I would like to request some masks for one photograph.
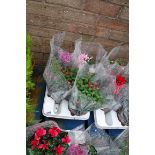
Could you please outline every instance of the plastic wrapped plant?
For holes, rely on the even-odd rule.
[[[55,35],[54,35],[53,39],[50,42],[51,47],[51,51],[46,67],[43,75],[46,82],[47,87],[48,91],[48,96],[52,97],[55,101],[55,102],[59,104],[65,97],[63,96],[71,87],[76,75],[77,70],[73,65],[72,57],[72,53],[69,52],[62,49],[61,46],[63,42],[65,34],[66,33],[59,33]]]
[[[70,137],[69,137],[67,132],[65,132],[61,131],[58,127],[54,126],[50,127],[42,128],[44,127],[39,128],[35,131],[34,135],[30,137],[29,138],[27,142],[27,155],[65,155],[67,150],[69,146],[70,141],[71,141]]]
[[[73,115],[82,115],[88,112],[88,111],[92,111],[101,107],[103,103],[104,105],[104,97],[102,94],[102,85],[98,79],[96,77],[97,74],[91,73],[89,70],[89,66],[90,65],[86,64],[78,71],[77,76],[74,85],[72,89],[71,96],[69,102],[69,109]]]
[[[87,147],[79,145],[80,144],[71,144],[68,150],[67,151],[67,155],[87,155],[88,153]]]

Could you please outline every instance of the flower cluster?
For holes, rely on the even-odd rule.
[[[78,64],[79,68],[80,66],[85,64],[91,60],[92,58],[93,57],[89,57],[88,54],[83,53],[79,55],[78,58]]]
[[[52,154],[57,155],[61,155],[66,151],[69,146],[68,144],[72,141],[66,132],[62,132],[59,128],[55,127],[51,127],[53,128],[48,128],[47,130],[43,128],[41,128],[37,129],[34,135],[32,140],[30,142],[29,147],[34,154],[42,153],[43,154],[48,153],[52,155]]]
[[[114,94],[118,94],[119,93],[119,89],[124,87],[124,85],[126,82],[125,78],[120,74],[116,76],[115,87]]]
[[[67,63],[71,62],[72,57],[71,53],[63,51],[60,51],[58,52],[59,58],[60,59],[62,63]]]
[[[69,155],[72,155],[74,153],[76,155],[87,155],[87,149],[86,148],[81,146],[82,145],[76,144],[71,144],[67,152]]]

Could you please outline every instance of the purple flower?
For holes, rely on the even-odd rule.
[[[59,60],[60,58],[61,62],[66,63],[72,62],[71,61],[72,56],[71,53],[63,51],[59,51],[58,53],[59,55]]]
[[[67,153],[70,155],[74,155],[72,154],[77,155],[87,155],[87,151],[86,148],[83,147],[77,144],[71,144],[69,148]]]

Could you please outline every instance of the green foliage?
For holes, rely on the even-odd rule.
[[[27,155],[56,155],[56,153],[55,148],[59,145],[64,148],[63,153],[62,151],[62,155],[66,155],[66,152],[69,147],[70,146],[66,143],[64,143],[62,142],[62,138],[64,138],[66,136],[68,136],[68,132],[60,131],[59,135],[55,137],[51,137],[51,136],[48,132],[50,128],[48,127],[43,129],[47,130],[46,131],[46,135],[45,135],[41,137],[40,136],[39,144],[37,145],[43,144],[43,140],[44,141],[49,144],[48,147],[49,148],[44,150],[40,149],[39,150],[36,146],[32,151],[32,148],[31,141],[34,140],[35,136],[36,135],[34,135],[28,139],[26,144],[27,150]]]
[[[87,75],[89,76],[85,76],[80,78],[79,79],[77,82],[77,88],[84,94],[96,102],[99,102],[103,100],[103,98],[101,94],[100,93],[99,88],[96,83],[92,83],[90,80],[91,76]]]
[[[61,70],[65,77],[68,82],[69,86],[73,86],[74,82],[76,78],[77,72],[78,69],[76,68],[67,67],[63,67]]]
[[[93,145],[91,145],[90,144],[89,149],[88,155],[97,155],[97,151]]]
[[[30,99],[31,92],[34,87],[34,84],[32,80],[32,72],[33,74],[32,66],[31,51],[30,49],[31,45],[31,38],[29,34],[27,34],[26,37],[26,109],[27,111],[31,111],[32,110],[31,101],[31,97]]]
[[[89,60],[88,63],[90,65],[91,65],[95,64],[95,60],[93,58]]]
[[[115,62],[119,65],[122,66],[124,66],[126,62],[125,61],[123,58],[119,58],[116,60],[111,60],[110,58],[109,62],[110,64],[114,64]]]
[[[129,147],[128,140],[126,140],[123,142],[122,143],[120,147],[121,151],[121,155],[129,155],[128,150],[129,152],[129,148],[128,145]]]

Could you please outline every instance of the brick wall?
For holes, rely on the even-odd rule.
[[[50,49],[49,41],[56,32],[62,31],[66,31],[66,36],[65,41],[62,47],[71,51],[74,47],[74,41],[78,38],[82,36],[83,39],[89,41],[94,41],[102,44],[105,49],[109,51],[112,48],[123,43],[128,43],[128,39],[129,9],[129,4],[128,0],[27,0],[27,32],[29,32],[32,37],[32,57],[36,65],[45,66],[47,60],[49,55]]]

